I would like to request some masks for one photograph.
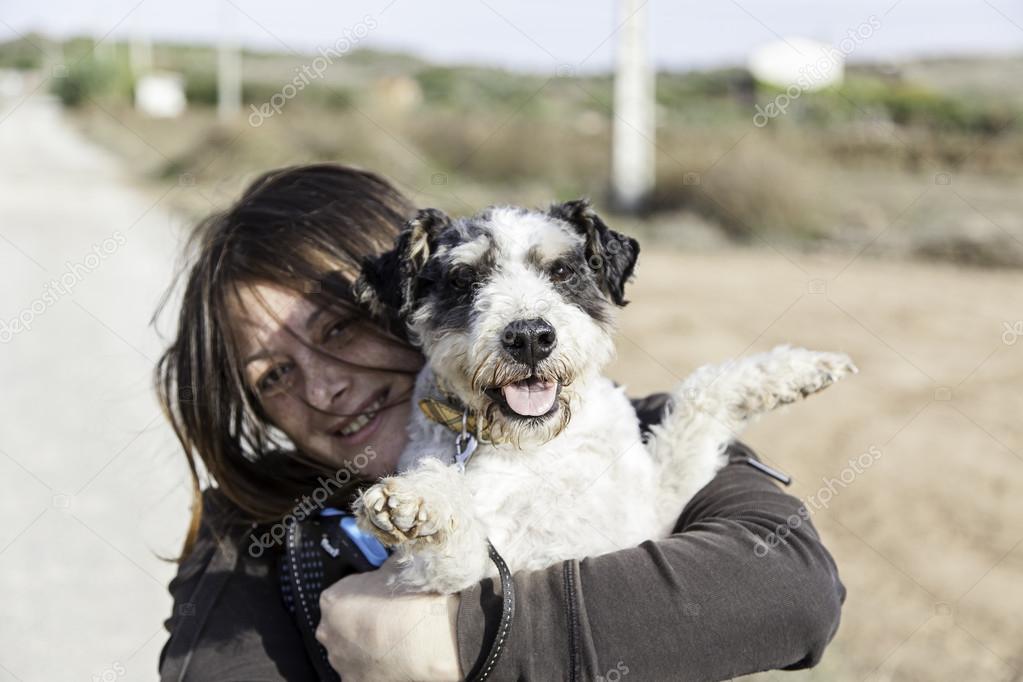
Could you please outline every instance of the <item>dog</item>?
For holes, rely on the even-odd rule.
[[[400,567],[393,582],[412,591],[454,593],[496,574],[488,556],[488,538],[513,571],[541,569],[560,561],[598,555],[668,536],[686,502],[725,465],[725,448],[755,416],[820,390],[856,369],[847,355],[784,347],[717,366],[702,367],[676,386],[660,423],[644,438],[636,415],[623,390],[600,373],[614,355],[615,311],[627,303],[623,289],[633,274],[639,252],[639,242],[609,228],[584,199],[553,205],[547,211],[495,206],[471,217],[454,219],[435,209],[421,210],[404,228],[391,251],[366,260],[354,288],[358,299],[378,315],[398,317],[427,359],[417,379],[408,445],[400,457],[398,471],[364,491],[353,505],[359,526],[396,550]]]

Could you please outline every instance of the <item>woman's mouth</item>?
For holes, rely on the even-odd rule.
[[[333,431],[332,435],[348,442],[358,441],[369,435],[377,426],[381,416],[381,408],[386,400],[388,391],[384,389],[373,402],[361,408],[360,414],[353,416],[341,427]]]

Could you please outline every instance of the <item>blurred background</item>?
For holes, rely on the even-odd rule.
[[[806,501],[849,591],[841,628],[818,669],[796,674],[766,673],[757,680],[1023,680],[1023,500],[1023,431],[1019,387],[1023,378],[1023,5],[1012,0],[736,1],[705,3],[629,0],[549,3],[478,0],[430,4],[385,0],[336,3],[200,0],[0,2],[0,382],[4,427],[0,433],[0,586],[9,613],[0,622],[0,680],[153,679],[171,604],[166,589],[187,521],[189,499],[185,465],[151,394],[150,376],[175,314],[149,321],[172,278],[188,226],[232,201],[258,173],[285,164],[335,160],[380,171],[420,204],[462,215],[494,203],[540,204],[589,195],[615,228],[640,238],[644,246],[610,374],[636,394],[666,389],[697,366],[787,343],[849,352],[861,375],[754,427],[745,438],[769,463],[794,475],[791,491]]]

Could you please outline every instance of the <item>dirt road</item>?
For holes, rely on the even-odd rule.
[[[147,323],[171,274],[180,228],[161,208],[160,201],[133,188],[114,160],[73,133],[61,120],[58,106],[44,96],[0,100],[0,268],[3,284],[0,312],[0,412],[3,416],[0,451],[0,591],[4,596],[5,615],[0,621],[0,680],[115,679],[156,679],[156,657],[165,638],[161,623],[171,609],[165,586],[174,570],[156,554],[172,555],[183,527],[185,506],[184,469],[150,391],[150,375],[161,344]]]

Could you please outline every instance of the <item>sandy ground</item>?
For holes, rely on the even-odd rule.
[[[1023,664],[1019,646],[1023,632],[1023,501],[1023,429],[1019,421],[1023,350],[1023,275],[877,261],[891,235],[882,235],[864,256],[813,257],[766,248],[698,254],[646,249],[623,321],[619,357],[611,373],[637,393],[666,388],[697,365],[786,343],[850,352],[862,374],[755,426],[746,437],[766,460],[794,475],[793,493],[821,502],[812,517],[838,562],[849,595],[840,632],[819,669],[784,679],[866,680],[1018,680]],[[0,622],[0,680],[155,679],[155,660],[164,639],[161,623],[171,605],[164,589],[174,570],[156,556],[173,554],[185,520],[184,467],[148,389],[150,370],[162,344],[147,322],[172,270],[181,227],[162,208],[169,195],[189,189],[172,184],[153,194],[135,190],[112,159],[68,131],[52,102],[36,98],[7,101],[0,116],[0,254],[4,280],[0,321],[25,316],[32,329],[0,333],[0,401],[6,425],[0,434],[0,513],[0,585],[8,611]],[[44,299],[48,282],[69,272],[73,291]],[[869,466],[849,464],[870,452]]]
[[[793,493],[810,503],[814,522],[837,561],[848,592],[841,629],[820,667],[809,673],[764,675],[766,679],[858,680],[1023,680],[1023,523],[1023,425],[1020,421],[1023,345],[1023,279],[1019,272],[995,272],[841,257],[816,258],[768,249],[707,254],[645,253],[625,313],[614,375],[627,382],[635,393],[661,389],[700,364],[788,342],[814,348],[844,350],[853,356],[862,373],[783,413],[770,415],[747,433],[746,440],[769,462],[794,475]]]

